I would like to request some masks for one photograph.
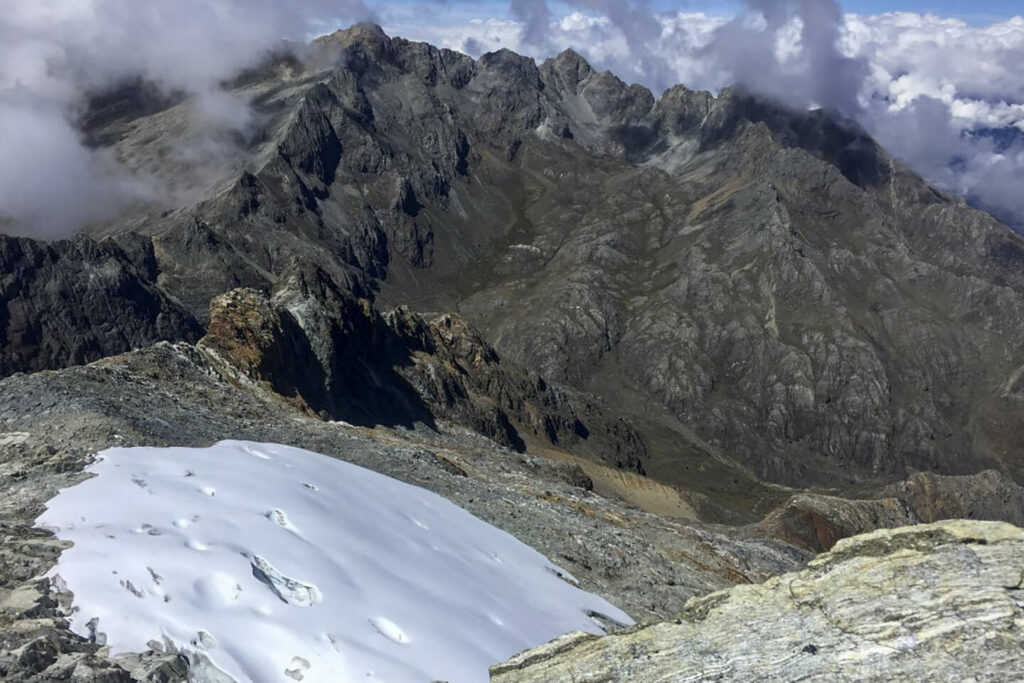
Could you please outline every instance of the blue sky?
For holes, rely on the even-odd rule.
[[[980,0],[972,2],[967,0],[839,0],[843,10],[848,13],[873,14],[896,11],[927,13],[959,18],[972,24],[987,24],[1024,14],[1024,4],[1019,0]],[[438,18],[453,18],[463,16],[508,17],[508,4],[507,0],[437,0],[446,7],[434,16]],[[651,5],[665,11],[673,10],[703,12],[711,15],[732,16],[743,6],[742,0],[651,0]],[[388,9],[416,6],[432,5],[436,13],[436,4],[423,0],[376,0],[370,3],[386,15]],[[552,0],[551,4],[556,5],[558,0]]]
[[[896,11],[927,13],[971,19],[1000,20],[1024,13],[1024,7],[1020,0],[983,0],[977,1],[961,0],[840,0],[840,4],[845,12],[862,14],[875,14]],[[712,14],[734,14],[743,2],[731,0],[653,0],[651,4],[668,9],[691,9]]]
[[[886,0],[849,0],[840,3],[845,11],[866,14],[874,14],[893,11],[909,11],[921,13],[928,13],[961,18],[970,23],[989,23],[1006,19],[1021,14],[1024,10],[1024,5],[1018,0],[984,0],[973,2],[966,0],[904,0],[897,2]]]

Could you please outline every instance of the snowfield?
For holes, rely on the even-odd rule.
[[[72,628],[76,633],[104,638],[114,653],[173,648],[188,654],[198,681],[411,681],[487,681],[489,666],[569,631],[603,632],[594,614],[625,624],[633,623],[624,612],[568,583],[573,579],[535,550],[431,492],[324,455],[280,445],[225,440],[209,448],[117,448],[103,451],[87,470],[97,476],[59,493],[36,522],[73,543],[50,574],[74,593]]]

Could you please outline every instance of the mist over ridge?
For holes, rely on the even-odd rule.
[[[102,0],[74,6],[54,0],[16,0],[0,21],[0,128],[23,131],[0,147],[0,211],[6,231],[48,238],[67,236],[87,223],[109,219],[133,203],[182,203],[183,197],[157,179],[126,169],[109,153],[82,140],[80,117],[90,96],[139,76],[166,93],[184,93],[197,100],[190,122],[196,143],[176,152],[198,172],[216,176],[232,160],[231,138],[248,131],[247,103],[222,89],[221,84],[285,41],[301,45],[314,36],[360,21],[380,22],[389,33],[478,55],[504,46],[542,60],[571,46],[599,68],[651,88],[656,95],[674,84],[715,91],[732,83],[795,108],[824,107],[856,120],[890,152],[942,188],[962,195],[1014,226],[1024,225],[1024,201],[1017,189],[1024,166],[1024,78],[1014,67],[1024,53],[1024,18],[978,27],[932,15],[893,13],[870,16],[845,15],[836,0],[750,0],[734,18],[665,12],[645,1],[589,0],[509,0],[502,18],[488,17],[495,5],[435,2],[414,3],[308,0],[197,0],[152,2],[140,13],[129,0]]]

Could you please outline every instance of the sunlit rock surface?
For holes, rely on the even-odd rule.
[[[780,680],[911,681],[1004,681],[1021,679],[1024,669],[1024,530],[1004,523],[951,521],[879,531],[839,541],[830,552],[817,557],[805,570],[776,577],[757,585],[740,586],[691,600],[678,618],[599,638],[582,634],[568,635],[492,668],[492,682],[509,683],[641,680],[646,681]]]

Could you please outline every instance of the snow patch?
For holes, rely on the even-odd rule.
[[[88,469],[96,476],[60,493],[36,522],[75,544],[63,553],[50,575],[74,594],[73,631],[108,645],[115,654],[153,647],[184,653],[192,665],[192,679],[199,682],[270,681],[311,683],[377,679],[392,682],[444,680],[456,683],[488,680],[488,666],[570,631],[601,633],[605,624],[632,624],[628,616],[600,598],[571,586],[572,577],[534,550],[433,493],[323,455],[279,445],[227,441],[206,449],[164,448],[118,448],[104,451]]]

